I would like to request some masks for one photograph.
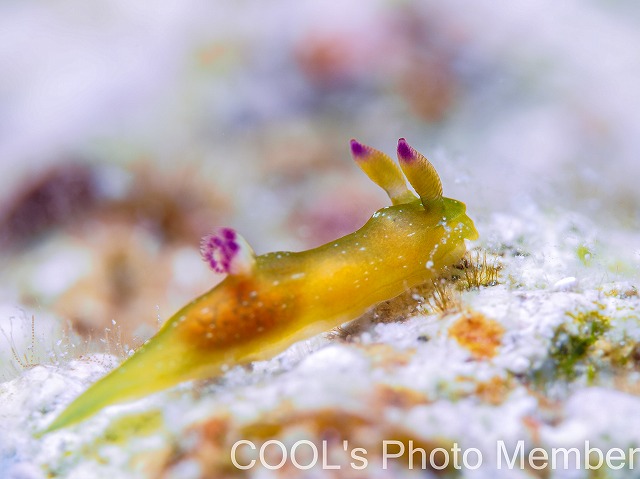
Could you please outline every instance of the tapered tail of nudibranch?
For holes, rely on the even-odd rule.
[[[178,378],[182,377],[190,366],[189,361],[192,357],[185,346],[173,340],[161,331],[154,339],[139,349],[134,355],[93,385],[71,403],[43,432],[46,433],[75,424],[88,418],[105,407],[123,402],[140,398],[152,393],[175,385]]]
[[[400,167],[384,153],[351,139],[351,152],[355,161],[371,180],[386,191],[393,205],[380,209],[357,231],[308,251],[270,253],[258,256],[241,236],[230,228],[219,228],[201,242],[202,256],[214,271],[228,275],[220,284],[192,301],[168,319],[159,332],[119,366],[89,388],[69,405],[44,432],[48,432],[80,422],[108,406],[140,398],[187,381],[215,377],[228,367],[270,358],[298,341],[356,319],[377,303],[396,297],[409,288],[440,277],[446,268],[460,261],[466,250],[465,239],[477,239],[477,232],[464,204],[454,199],[444,198],[441,181],[435,169],[426,158],[400,138],[397,153]],[[419,197],[408,189],[405,176]]]

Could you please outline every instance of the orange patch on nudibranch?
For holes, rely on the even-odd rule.
[[[295,313],[293,305],[287,302],[288,298],[284,298],[271,291],[261,288],[259,284],[250,279],[238,279],[234,287],[235,294],[216,297],[214,301],[204,301],[194,304],[185,316],[189,316],[189,321],[185,324],[183,330],[190,344],[206,349],[227,347],[247,341],[247,338],[256,338],[269,333],[290,319],[291,315]],[[289,304],[289,308],[282,308],[282,304]]]
[[[475,359],[487,359],[495,356],[501,343],[504,332],[504,328],[497,322],[486,317],[480,313],[476,312],[467,312],[449,328],[449,335],[456,339],[459,344],[469,350]]]

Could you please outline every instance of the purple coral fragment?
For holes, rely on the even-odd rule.
[[[221,228],[212,233],[203,237],[201,243],[201,253],[203,258],[216,273],[229,273],[231,262],[240,248],[236,240],[236,232],[230,228]]]
[[[408,162],[412,162],[417,158],[414,150],[409,145],[404,138],[400,138],[398,141],[397,151],[399,159]]]

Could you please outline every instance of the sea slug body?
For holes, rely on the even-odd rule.
[[[397,148],[400,167],[382,152],[351,139],[351,152],[355,161],[371,180],[387,192],[393,204],[374,213],[371,219],[357,231],[317,248],[301,252],[276,252],[257,256],[243,238],[231,228],[219,228],[202,240],[201,248],[203,257],[214,271],[228,275],[219,285],[186,305],[165,322],[159,332],[119,366],[93,385],[70,404],[44,431],[49,432],[85,420],[107,406],[136,399],[187,381],[214,377],[230,366],[272,357],[294,343],[357,318],[377,303],[393,298],[409,288],[439,276],[449,266],[459,261],[466,251],[465,239],[477,239],[477,233],[463,203],[442,196],[442,183],[433,165],[401,138]],[[405,176],[416,191],[418,198],[406,187]]]

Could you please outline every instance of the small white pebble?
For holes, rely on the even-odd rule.
[[[519,356],[512,359],[509,366],[506,366],[508,370],[515,374],[522,374],[529,370],[531,364],[529,359],[525,357]]]
[[[197,461],[193,460],[187,460],[177,464],[170,469],[168,475],[169,479],[180,478],[180,479],[197,478],[202,476],[202,467]]]
[[[11,479],[43,479],[45,477],[38,467],[33,464],[25,462],[23,462],[12,465],[7,472],[9,476],[2,476]]]
[[[558,281],[554,284],[552,289],[555,291],[568,291],[573,290],[577,287],[578,283],[577,279],[571,276],[570,277],[566,277]]]

